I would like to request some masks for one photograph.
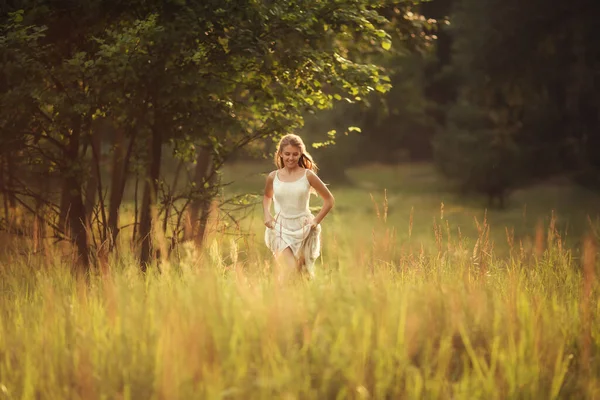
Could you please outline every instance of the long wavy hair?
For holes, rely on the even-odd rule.
[[[319,170],[317,165],[310,154],[306,149],[306,147],[302,139],[298,135],[292,134],[288,134],[280,139],[274,158],[275,164],[279,169],[284,168],[284,164],[282,154],[283,150],[286,146],[291,145],[299,148],[301,153],[300,157],[298,162],[300,166],[304,168],[309,169],[315,173]]]

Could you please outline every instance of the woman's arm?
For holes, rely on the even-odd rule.
[[[267,177],[265,186],[264,190],[263,201],[263,207],[264,223],[266,227],[270,228],[274,228],[274,221],[272,216],[270,210],[273,194],[273,182],[276,171],[272,171]]]
[[[325,217],[334,206],[335,202],[334,198],[332,194],[326,186],[317,175],[313,172],[309,170],[307,174],[307,177],[310,184],[317,192],[323,199],[324,203],[320,211],[316,216],[313,222],[314,226],[318,225]]]

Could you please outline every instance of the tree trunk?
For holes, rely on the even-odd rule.
[[[134,221],[132,237],[132,247],[136,240],[137,235],[139,228],[139,204],[138,200],[139,186],[139,174],[136,170],[135,182],[134,187]]]
[[[75,266],[79,268],[79,272],[86,272],[89,268],[89,263],[88,244],[86,226],[86,216],[81,187],[80,180],[75,167],[78,159],[80,140],[80,130],[77,124],[70,136],[64,153],[66,164],[69,168],[65,173],[65,178],[63,186],[63,201],[61,201],[61,217],[64,216],[70,232],[71,240],[76,244],[78,255],[78,261]]]
[[[42,200],[42,197],[38,197],[35,201],[35,210],[32,233],[33,239],[33,250],[35,254],[42,249],[44,245],[45,229],[45,223],[43,217],[44,209],[45,207]],[[48,181],[46,180],[41,183],[42,188],[42,193],[48,193]]]
[[[70,210],[70,205],[68,204],[69,200],[68,196],[69,194],[67,185],[65,180],[62,185],[60,203],[60,210],[59,215],[58,228],[62,231],[59,233],[63,233],[67,234],[68,230],[67,218],[69,214]]]
[[[8,193],[7,174],[5,166],[5,157],[0,155],[0,178],[1,188],[3,200],[5,219],[8,226],[10,214],[9,208]]]
[[[135,139],[135,135],[133,135],[126,151],[125,150],[125,136],[122,130],[118,129],[115,135],[115,147],[112,166],[112,173],[108,225],[112,240],[112,246],[116,246],[119,229],[118,225],[119,221],[119,211],[123,198],[131,156]]]
[[[15,209],[17,204],[14,192],[13,192],[15,185],[14,181],[15,173],[15,163],[14,156],[7,152],[6,157],[6,184],[8,204],[10,209],[13,210]]]
[[[95,129],[92,135],[92,139],[90,146],[92,152],[91,165],[91,174],[86,186],[85,197],[85,220],[87,225],[91,226],[92,216],[93,210],[96,203],[96,192],[101,200],[102,195],[101,190],[101,178],[100,174],[101,154],[101,132],[99,129]],[[102,235],[102,241],[106,238]],[[100,209],[102,213],[104,210]]]
[[[204,210],[205,202],[205,198],[209,196],[209,205],[210,203],[210,197],[206,189],[205,184],[211,171],[212,155],[208,147],[200,147],[197,153],[195,173],[193,182],[197,191],[195,200],[191,202],[189,209],[188,218],[186,222],[184,233],[184,241],[195,240],[198,245],[201,245],[202,239],[199,235],[200,228],[198,222],[199,215]]]
[[[10,231],[15,221],[16,201],[13,189],[14,191],[13,164],[11,153],[7,151],[4,155],[0,156],[0,183],[3,200],[4,212],[4,216],[7,230]]]
[[[210,176],[208,183],[208,189],[203,197],[200,216],[198,233],[196,236],[196,243],[198,247],[202,246],[204,242],[208,220],[210,216],[211,208],[212,201],[214,197],[213,192],[213,188],[215,187],[217,175],[211,171]]]
[[[155,123],[152,132],[150,158],[148,165],[147,174],[143,196],[140,220],[141,253],[140,257],[141,269],[145,272],[152,258],[151,254],[152,250],[152,238],[153,212],[156,207],[158,195],[158,185],[160,174],[160,167],[162,154],[162,139],[161,135],[162,129]]]
[[[184,160],[183,159],[179,161],[177,166],[171,187],[168,194],[169,198],[165,205],[165,216],[163,222],[163,232],[166,236],[170,217],[171,219],[171,211],[174,207],[173,196],[177,189],[178,184],[182,169],[184,164]]]

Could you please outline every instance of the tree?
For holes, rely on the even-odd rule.
[[[510,148],[517,147],[519,152],[511,152],[509,158],[518,157],[519,168],[503,178],[506,186],[522,183],[524,178],[535,179],[559,172],[579,173],[593,170],[598,177],[598,157],[587,150],[600,141],[599,128],[600,93],[593,83],[600,64],[599,42],[596,33],[594,14],[597,2],[585,0],[549,7],[541,0],[516,1],[482,0],[456,0],[451,21],[451,31],[453,43],[452,62],[446,75],[454,77],[460,89],[457,93],[455,109],[465,104],[488,115],[495,131],[506,130],[503,136],[510,137]],[[439,138],[437,155],[442,172],[456,177],[456,173],[447,168],[452,164],[443,160],[449,151],[442,144],[463,142],[467,134],[471,143],[482,141],[491,145],[497,135],[482,136],[478,128],[468,131],[454,129],[463,119],[446,121],[444,134]],[[469,175],[490,170],[495,157],[484,157],[472,166],[474,170],[463,169],[461,180],[470,181]],[[468,146],[458,147],[453,158],[460,160],[472,156]],[[456,118],[456,112],[449,111],[448,118]],[[505,115],[497,120],[493,115]]]
[[[462,192],[474,191],[486,194],[488,198],[488,206],[494,206],[496,199],[498,208],[504,208],[509,191],[520,183],[517,177],[520,166],[521,155],[515,143],[513,134],[515,130],[505,112],[482,107],[466,101],[455,104],[447,116],[448,123],[444,130],[437,135],[434,141],[434,148],[437,165],[446,176],[456,181]]]
[[[183,215],[205,222],[208,202],[219,192],[218,170],[234,152],[256,140],[279,135],[302,125],[305,112],[330,108],[336,100],[365,98],[375,91],[385,92],[389,87],[385,73],[379,65],[353,58],[352,48],[382,52],[389,47],[390,37],[385,31],[386,20],[379,12],[380,2],[363,0],[286,2],[229,1],[184,3],[177,1],[134,1],[126,7],[114,6],[103,0],[86,4],[48,2],[37,8],[27,1],[19,2],[22,17],[3,24],[3,31],[15,39],[9,45],[26,55],[5,76],[9,93],[18,93],[34,109],[33,118],[19,120],[15,115],[2,114],[2,131],[25,121],[23,129],[13,134],[30,157],[19,163],[19,174],[40,159],[46,175],[62,183],[61,193],[42,195],[40,186],[21,184],[34,189],[16,195],[24,205],[34,198],[45,198],[52,212],[44,218],[57,234],[67,233],[75,242],[85,271],[92,245],[102,249],[106,241],[116,242],[120,228],[118,213],[133,159],[145,166],[143,195],[139,231],[142,269],[153,259],[158,248],[152,240],[154,230],[170,231],[172,244],[184,238]],[[197,175],[183,184],[176,179],[169,187],[161,170],[167,147],[175,150],[174,156],[189,170],[191,161],[196,159]],[[14,79],[20,67],[34,70],[29,79]],[[111,157],[110,175],[101,174]],[[109,206],[104,199],[110,186]],[[20,34],[34,30],[35,36]],[[109,154],[102,154],[109,145]]]
[[[431,147],[430,140],[435,130],[427,111],[429,105],[424,93],[425,83],[424,71],[432,52],[437,21],[425,18],[420,12],[421,4],[405,3],[400,7],[394,5],[383,8],[381,12],[388,20],[385,28],[390,34],[389,51],[384,52],[352,47],[362,60],[382,65],[390,79],[379,81],[374,93],[360,100],[352,99],[337,105],[333,110],[319,113],[313,117],[309,117],[310,124],[301,132],[317,145],[314,154],[323,167],[323,176],[338,183],[346,181],[345,170],[348,166],[366,162],[394,163],[431,157]]]

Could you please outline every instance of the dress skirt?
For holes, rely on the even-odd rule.
[[[316,260],[320,255],[320,250],[321,246],[320,242],[321,226],[319,225],[311,231],[310,224],[314,217],[311,213],[291,218],[287,218],[281,215],[277,216],[274,228],[267,228],[265,231],[265,242],[269,249],[276,255],[283,251],[286,247],[290,248],[297,261],[302,255],[304,258],[304,267],[310,276],[314,278],[314,265]]]

